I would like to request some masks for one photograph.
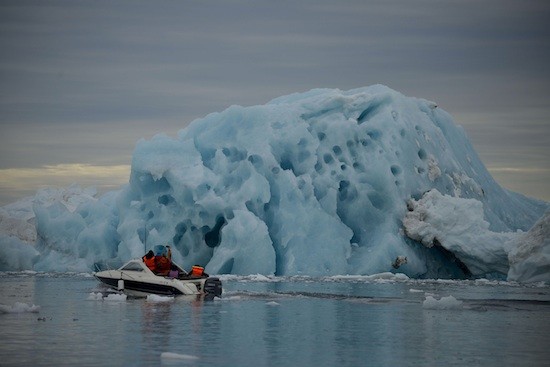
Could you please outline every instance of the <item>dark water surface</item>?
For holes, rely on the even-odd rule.
[[[182,297],[171,300],[130,299],[115,301],[100,298],[91,293],[106,292],[89,274],[0,273],[0,366],[294,366],[550,366],[550,288],[542,285],[526,287],[513,284],[484,281],[417,281],[394,277],[273,278],[228,276],[223,278],[225,292],[221,300],[209,301]],[[439,298],[450,295],[457,300],[452,304],[439,303],[430,309],[424,302],[427,297]],[[38,312],[16,312],[33,305],[41,306]]]

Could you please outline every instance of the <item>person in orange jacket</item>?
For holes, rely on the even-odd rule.
[[[171,261],[164,255],[157,255],[159,256],[155,256],[156,270],[157,275],[161,275],[165,276],[169,274],[171,266]]]
[[[142,260],[151,271],[155,272],[156,269],[155,258],[154,254],[152,250],[150,250],[147,254],[142,257]]]

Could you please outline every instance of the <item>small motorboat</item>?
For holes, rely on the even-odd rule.
[[[199,267],[194,267],[190,273],[185,272],[182,268],[172,263],[177,269],[178,277],[171,277],[156,274],[148,268],[142,260],[138,259],[134,259],[129,261],[116,270],[107,270],[93,273],[98,280],[110,287],[133,297],[144,297],[150,294],[173,296],[180,295],[190,295],[203,296],[207,298],[221,297],[222,291],[222,284],[218,277],[210,277]]]

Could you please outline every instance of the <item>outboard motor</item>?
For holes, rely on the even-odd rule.
[[[222,284],[219,278],[214,277],[211,277],[207,278],[204,284],[204,293],[208,296],[212,298],[216,297],[221,297],[222,293]]]

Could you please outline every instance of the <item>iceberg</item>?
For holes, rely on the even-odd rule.
[[[198,263],[210,273],[277,275],[369,275],[388,272],[399,273],[415,278],[507,277],[512,258],[514,275],[525,261],[543,267],[548,264],[529,261],[532,247],[516,254],[510,238],[529,230],[548,208],[550,204],[505,190],[495,182],[473,149],[463,129],[454,123],[450,115],[430,101],[405,96],[383,85],[376,85],[347,91],[318,89],[277,98],[264,105],[247,107],[235,106],[194,121],[173,137],[162,134],[137,142],[133,156],[129,184],[101,196],[75,186],[64,189],[41,190],[33,197],[0,209],[0,270],[87,271],[100,267],[113,267],[131,258],[138,258],[157,244],[170,244],[174,261],[187,268]],[[434,221],[411,223],[413,213],[427,209],[425,195],[432,192],[433,212],[443,222],[450,212],[459,221],[469,218],[472,232]],[[548,240],[536,248],[548,252]],[[424,199],[415,212],[410,205]]]
[[[509,258],[510,268],[508,274],[508,280],[522,282],[543,282],[550,283],[550,211],[547,211],[543,217],[526,233],[519,235],[514,246],[509,253]]]

